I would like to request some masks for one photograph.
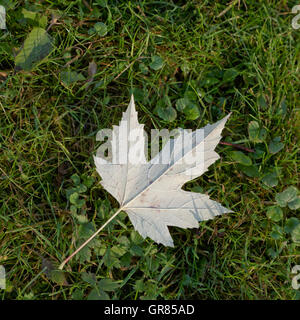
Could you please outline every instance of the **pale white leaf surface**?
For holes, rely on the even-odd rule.
[[[6,29],[6,10],[4,6],[0,5],[0,29]]]
[[[102,179],[101,183],[103,187],[117,199],[120,204],[120,208],[127,213],[134,227],[144,238],[148,237],[166,246],[175,246],[167,226],[175,226],[183,228],[198,228],[198,221],[212,219],[218,215],[232,211],[222,206],[217,202],[210,199],[208,195],[184,191],[182,188],[185,183],[203,174],[211,164],[218,160],[219,156],[214,150],[221,138],[221,133],[229,115],[212,125],[208,125],[203,128],[189,133],[187,139],[193,142],[190,146],[183,148],[180,142],[184,131],[179,129],[179,135],[169,141],[153,159],[147,162],[146,153],[144,126],[138,122],[133,96],[127,110],[124,114],[119,126],[113,126],[112,151],[112,157],[111,162],[96,156],[94,159],[97,170]],[[172,156],[169,162],[164,165],[161,160],[171,152]],[[203,161],[197,162],[191,160],[196,156]],[[118,165],[113,159],[122,159]],[[128,143],[128,148],[123,147]]]

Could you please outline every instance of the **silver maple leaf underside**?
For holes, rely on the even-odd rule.
[[[203,128],[190,132],[186,138],[193,143],[183,148],[182,139],[185,130],[179,129],[179,135],[169,141],[153,159],[147,162],[146,155],[144,126],[138,122],[133,95],[127,110],[124,114],[119,126],[113,126],[112,151],[114,158],[126,160],[121,163],[116,163],[97,156],[94,159],[97,170],[102,179],[101,184],[120,204],[120,209],[127,213],[134,227],[144,238],[148,237],[166,246],[175,246],[167,226],[174,226],[184,228],[198,228],[200,221],[211,219],[218,215],[232,211],[224,207],[204,194],[184,191],[182,187],[185,183],[202,175],[210,165],[220,158],[214,150],[221,138],[221,133],[229,115],[212,125],[208,125]],[[132,139],[132,132],[140,139]],[[135,162],[130,159],[139,152],[139,156],[134,158]],[[161,159],[169,159],[166,163]],[[123,148],[124,144],[128,148]]]

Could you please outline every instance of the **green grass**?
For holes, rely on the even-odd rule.
[[[298,1],[238,1],[225,13],[217,17],[227,6],[228,1],[110,1],[106,8],[103,1],[48,1],[38,4],[34,1],[16,1],[15,7],[7,10],[7,32],[0,30],[0,80],[0,263],[6,267],[8,288],[0,291],[1,299],[85,299],[94,297],[121,299],[297,299],[300,293],[291,287],[292,267],[300,262],[299,244],[285,227],[290,218],[300,213],[286,206],[278,222],[267,217],[267,209],[275,203],[276,194],[299,183],[299,42],[300,31],[291,28],[291,9]],[[175,244],[174,248],[163,247],[149,239],[143,240],[134,230],[126,215],[122,214],[87,248],[67,265],[63,275],[53,271],[90,233],[105,222],[119,203],[102,188],[92,158],[98,146],[95,139],[97,131],[117,125],[134,91],[140,121],[148,131],[152,128],[199,128],[233,112],[223,132],[223,141],[240,144],[257,152],[253,153],[242,151],[251,161],[255,174],[251,176],[233,147],[219,144],[217,150],[221,157],[204,175],[186,185],[186,189],[204,192],[235,212],[199,224],[199,229],[170,228]],[[48,32],[55,42],[55,48],[48,57],[32,70],[14,72],[14,51],[21,46],[36,22],[30,21],[20,22],[22,8],[47,15],[49,27],[52,13],[60,17]],[[189,96],[200,110],[200,117],[191,121],[186,114],[178,111],[175,121],[165,121],[158,116],[156,105],[161,100],[174,108],[178,99]],[[88,77],[88,64],[94,60],[97,65],[97,72],[89,86],[83,80],[64,85],[59,74],[69,69]],[[87,222],[81,225],[72,213],[69,194],[76,185],[87,184],[80,196],[84,203],[79,212],[87,217]],[[266,133],[259,142],[249,138],[248,124],[255,120]],[[284,146],[279,152],[270,153],[269,142],[279,136]],[[90,30],[98,21],[107,24],[107,34],[102,36]],[[163,63],[156,71],[150,66],[154,56],[161,56]],[[103,279],[112,279],[110,285],[104,284]],[[81,177],[80,183],[73,177],[74,173]],[[106,291],[97,292],[97,284]],[[236,74],[228,78],[230,71]]]

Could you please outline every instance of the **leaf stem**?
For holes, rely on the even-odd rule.
[[[63,261],[59,267],[59,270],[61,270],[64,268],[65,264],[83,248],[92,240],[98,235],[100,231],[101,231],[117,216],[122,210],[122,208],[119,208],[114,214],[114,215],[109,218],[92,236],[88,239],[77,249],[66,259]]]

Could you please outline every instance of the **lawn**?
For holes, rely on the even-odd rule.
[[[0,290],[1,299],[261,299],[300,299],[300,290],[292,287],[293,267],[300,264],[299,173],[299,142],[300,136],[299,87],[300,29],[292,28],[292,8],[299,2],[283,0],[200,1],[113,1],[100,0],[72,1],[62,0],[28,1],[0,0],[6,9],[6,29],[0,31],[0,263],[6,269],[6,290]],[[99,145],[95,137],[99,130],[117,125],[128,105],[132,92],[135,98],[140,123],[145,124],[145,130],[184,128],[194,130],[232,113],[222,133],[223,137],[216,150],[220,157],[204,175],[186,184],[183,189],[206,194],[234,212],[199,223],[199,229],[170,228],[175,247],[165,247],[138,235],[124,211],[94,240],[74,257],[61,271],[57,266],[113,214],[120,204],[100,185],[101,178],[96,171],[93,158]]]

